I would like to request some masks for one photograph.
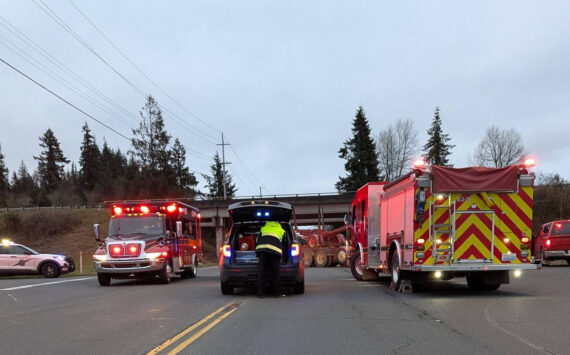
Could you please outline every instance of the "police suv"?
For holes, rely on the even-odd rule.
[[[233,223],[228,237],[222,247],[219,260],[221,287],[222,294],[233,294],[234,288],[257,284],[258,276],[258,259],[255,252],[257,238],[260,236],[260,228],[268,221],[279,222],[285,231],[282,241],[282,257],[280,265],[281,286],[291,286],[295,294],[304,294],[304,266],[302,252],[290,222],[293,210],[291,205],[286,203],[273,201],[250,201],[231,204],[228,208],[229,214]]]

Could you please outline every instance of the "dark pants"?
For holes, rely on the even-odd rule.
[[[265,291],[265,283],[268,277],[267,273],[269,272],[272,283],[272,295],[278,295],[280,288],[280,275],[279,266],[281,257],[282,256],[270,253],[261,252],[259,253],[258,276],[258,295],[260,296],[264,295]]]

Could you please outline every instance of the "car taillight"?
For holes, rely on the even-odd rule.
[[[551,245],[551,241],[552,240],[548,239],[545,241],[545,245],[548,247],[552,246]]]
[[[109,248],[109,252],[112,257],[119,257],[123,255],[124,255],[124,251],[123,246],[119,245],[110,245]]]
[[[132,256],[139,256],[141,250],[139,244],[128,244],[127,247],[127,255]]]
[[[231,246],[229,245],[223,245],[222,250],[222,254],[223,252],[224,257],[231,257]]]
[[[298,256],[300,253],[300,248],[299,244],[295,243],[294,242],[291,246],[291,256]]]

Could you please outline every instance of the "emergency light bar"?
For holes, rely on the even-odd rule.
[[[116,204],[112,205],[112,211],[113,215],[117,216],[121,215],[125,213],[130,214],[138,213],[143,214],[147,214],[159,212],[171,214],[177,213],[182,214],[188,214],[188,208],[186,207],[180,206],[176,203],[168,203],[161,205],[148,205],[150,204],[130,205],[132,204],[124,205]],[[196,216],[196,212],[192,210],[192,216],[195,217]]]

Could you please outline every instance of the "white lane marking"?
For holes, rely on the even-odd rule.
[[[71,282],[81,281],[95,279],[95,277],[89,277],[87,278],[73,279],[58,281],[44,283],[29,285],[14,287],[10,288],[0,289],[0,291],[10,291],[29,288],[35,287],[42,286],[57,284]]]
[[[547,354],[551,355],[556,353],[542,346],[533,344],[529,341],[521,336],[510,331],[503,327],[495,320],[491,316],[489,312],[489,308],[491,304],[499,301],[501,299],[496,299],[496,300],[489,302],[485,308],[485,311],[484,311],[486,319],[491,325],[505,333],[513,337],[522,343],[542,353],[543,354]]]
[[[8,296],[11,298],[16,302],[18,301],[17,298],[16,298],[12,295],[8,293],[4,294]]]

